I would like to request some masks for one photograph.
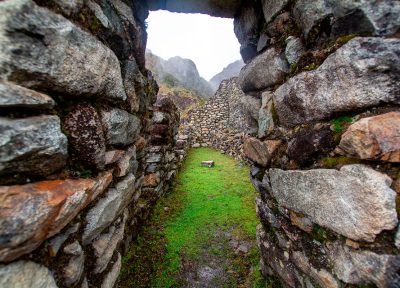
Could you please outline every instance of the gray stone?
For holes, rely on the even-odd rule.
[[[275,126],[273,118],[273,109],[274,105],[273,100],[273,93],[269,91],[267,91],[262,94],[262,102],[258,117],[258,137],[261,138],[268,136],[273,130]]]
[[[329,246],[329,256],[333,264],[333,268],[335,273],[339,279],[347,283],[356,284],[375,284],[378,288],[393,287],[399,287],[400,283],[400,276],[398,272],[400,268],[400,256],[396,255],[378,254],[367,250],[361,251],[351,249],[338,242],[335,242]]]
[[[77,223],[72,226],[68,228],[65,232],[61,233],[49,240],[46,246],[50,256],[55,257],[61,247],[71,234],[73,234],[77,232],[80,227],[80,223]]]
[[[133,174],[129,174],[116,184],[115,188],[111,188],[106,192],[105,196],[98,201],[89,211],[86,217],[87,224],[84,230],[83,237],[83,244],[87,245],[95,238],[118,217],[124,208],[129,204],[132,199],[135,189],[134,182],[135,184],[135,178]]]
[[[135,113],[134,112],[139,112],[139,98],[137,94],[136,93],[136,88],[138,80],[136,79],[143,77],[140,72],[139,68],[134,60],[128,60],[130,61],[126,61],[122,67],[122,72],[123,82],[125,90],[127,96],[127,100],[129,112]]]
[[[354,240],[361,240],[373,242],[377,234],[384,230],[390,230],[396,227],[398,221],[397,217],[395,200],[396,194],[390,187],[392,180],[386,175],[380,173],[366,166],[357,164],[344,166],[339,171],[332,169],[318,169],[306,171],[295,170],[285,171],[278,169],[270,169],[270,177],[273,194],[280,205],[287,208],[309,216],[311,220],[338,233]]]
[[[0,82],[0,108],[18,107],[27,108],[49,109],[53,108],[56,103],[53,99],[46,95],[23,87],[6,81],[4,82]]]
[[[65,285],[69,287],[77,283],[80,279],[84,270],[84,261],[85,257],[81,246],[78,241],[75,240],[74,242],[64,247],[63,251],[67,254],[72,255],[72,256],[63,268],[62,271],[62,275]]]
[[[261,0],[262,4],[264,16],[266,23],[268,23],[272,21],[277,14],[281,11],[289,4],[290,0]]]
[[[150,153],[152,154],[148,154],[146,161],[148,163],[158,163],[162,161],[163,155],[159,153]],[[199,146],[200,148],[200,145]]]
[[[0,174],[16,173],[21,172],[28,172],[35,175],[48,175],[58,170],[66,165],[67,152],[67,137],[61,132],[60,121],[57,116],[38,116],[21,119],[16,119],[0,118]]]
[[[100,235],[93,241],[92,245],[95,257],[96,257],[96,265],[94,269],[94,273],[97,274],[103,272],[106,268],[113,255],[115,250],[120,242],[124,237],[125,225],[126,221],[128,217],[128,212],[126,208],[123,216],[123,220],[119,219],[110,227],[108,232]]]
[[[281,224],[271,209],[259,198],[257,198],[256,201],[256,210],[257,214],[264,223],[264,225],[272,226],[272,227],[276,228],[280,228]]]
[[[158,111],[155,111],[152,119],[153,123],[160,124],[165,124],[169,122],[169,115],[166,113]]]
[[[286,43],[285,54],[287,60],[290,65],[294,64],[298,64],[297,63],[305,52],[305,48],[301,40],[301,39],[291,36],[286,39]]]
[[[260,99],[257,98],[249,95],[244,95],[240,98],[239,102],[241,106],[241,108],[245,116],[246,122],[248,122],[249,130],[253,129],[257,130],[257,125],[259,113],[258,113],[261,107],[261,103]],[[252,122],[254,122],[253,126]]]
[[[257,52],[260,52],[264,50],[269,47],[271,40],[269,36],[265,33],[261,34],[257,44]]]
[[[2,40],[0,44],[0,68],[4,78],[15,82],[26,87],[40,90],[45,89],[56,94],[60,93],[67,97],[100,97],[111,100],[125,100],[126,96],[123,86],[120,66],[117,58],[114,53],[93,36],[76,26],[65,18],[37,5],[31,0],[9,0],[0,2],[0,36]]]
[[[69,136],[68,138],[72,153],[84,163],[97,168],[98,169],[103,169],[105,165],[105,152],[106,150],[105,139],[99,115],[93,106],[87,103],[81,103],[74,107],[72,111],[66,115],[63,120],[63,128],[67,131]]]
[[[270,48],[264,52],[253,59],[250,63],[243,67],[239,75],[239,84],[244,92],[247,92],[257,90],[262,90],[275,85],[283,81],[285,76],[289,71],[289,67],[285,59],[283,59],[275,48]]]
[[[363,34],[367,33],[370,35],[389,35],[395,33],[400,27],[400,2],[388,0],[380,1],[358,0],[360,1],[346,0],[333,1],[331,0],[298,0],[295,5],[293,11],[297,23],[302,29],[307,38],[312,30],[318,30],[321,21],[328,20],[328,24],[332,25],[332,33],[335,35],[347,35],[355,33]]]
[[[0,265],[0,287],[8,288],[56,288],[58,287],[51,273],[47,268],[43,266],[30,261],[20,261],[5,265]]]
[[[141,127],[140,124],[140,120],[135,116],[123,110],[117,108],[113,108],[108,110],[103,110],[100,112],[103,125],[105,131],[107,144],[112,145],[120,145],[125,146],[131,144],[135,142]]]
[[[306,255],[299,251],[294,251],[292,254],[293,261],[298,268],[304,273],[309,276],[315,281],[317,282],[320,287],[325,288],[340,288],[338,281],[324,268],[320,269],[313,267],[310,261]]]
[[[116,162],[114,170],[114,175],[117,177],[121,177],[125,176],[129,173],[135,174],[138,167],[138,163],[136,159],[136,147],[132,146],[124,152],[124,154]]]
[[[103,288],[113,288],[116,281],[119,275],[119,273],[121,269],[121,256],[119,252],[117,252],[117,259],[111,269],[105,277],[100,287]]]
[[[53,2],[57,4],[62,10],[64,15],[69,15],[77,13],[82,7],[84,3],[84,0],[71,0],[67,1],[61,0],[51,0],[48,2]]]
[[[400,58],[399,53],[400,39],[371,38],[354,38],[327,58],[321,66],[315,70],[298,74],[279,87],[274,93],[275,107],[281,124],[286,127],[291,127],[313,121],[325,119],[336,113],[371,107],[382,103],[395,104],[400,104],[399,76]]]

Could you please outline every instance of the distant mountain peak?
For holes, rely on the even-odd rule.
[[[231,63],[226,67],[219,73],[212,77],[209,82],[214,92],[217,91],[220,84],[223,80],[238,76],[241,69],[245,64],[241,59]]]

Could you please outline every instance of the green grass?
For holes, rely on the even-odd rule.
[[[202,252],[208,244],[210,252],[217,256],[231,255],[233,267],[229,267],[245,278],[248,287],[262,287],[263,281],[258,268],[259,255],[257,247],[253,245],[246,257],[240,257],[230,254],[228,245],[214,249],[213,242],[216,234],[227,231],[239,239],[254,244],[255,240],[256,226],[259,222],[256,216],[254,201],[256,193],[249,179],[249,168],[240,164],[233,159],[214,150],[207,148],[198,148],[190,151],[184,164],[176,179],[173,189],[157,205],[149,224],[124,258],[119,287],[138,287],[135,278],[140,276],[140,270],[148,275],[148,287],[179,287],[183,284],[179,276],[181,272],[183,262],[196,262]],[[211,168],[199,166],[202,160],[215,160],[215,166]],[[236,283],[230,283],[227,287],[237,287]],[[136,264],[147,260],[148,264],[140,265]]]

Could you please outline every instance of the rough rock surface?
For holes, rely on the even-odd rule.
[[[261,107],[259,111],[258,124],[258,138],[262,138],[270,134],[273,130],[275,126],[273,118],[273,105],[274,107],[273,100],[273,93],[269,91],[267,91],[262,94],[262,102]]]
[[[383,103],[400,104],[398,83],[399,77],[400,58],[399,53],[400,39],[368,38],[356,38],[350,41],[327,58],[321,66],[314,71],[304,72],[290,79],[275,91],[274,96],[277,112],[281,123],[285,128],[327,118],[335,113],[366,108]]]
[[[351,249],[335,241],[330,247],[329,252],[329,256],[333,264],[336,275],[344,282],[354,284],[361,284],[368,283],[375,284],[378,288],[391,287],[398,287],[400,284],[400,277],[397,270],[400,268],[400,256],[382,254],[382,255],[369,251],[359,251]]]
[[[10,82],[5,81],[0,83],[0,108],[19,107],[33,108],[44,109],[50,109],[54,107],[55,101],[50,97],[46,95],[23,87]]]
[[[110,228],[108,232],[100,235],[93,241],[92,245],[94,253],[96,257],[96,265],[94,271],[97,274],[103,272],[107,266],[117,246],[124,236],[124,231],[125,225],[128,215],[127,209],[124,213],[123,219],[118,219]]]
[[[115,219],[128,204],[135,191],[135,175],[129,174],[116,184],[115,188],[111,188],[106,192],[105,197],[100,199],[93,208],[90,209],[86,217],[87,224],[84,230],[83,237],[83,242],[85,245],[90,243],[95,238],[107,227],[112,223]]]
[[[120,68],[118,60],[114,53],[94,37],[76,26],[69,21],[45,8],[40,7],[30,0],[19,0],[17,1],[1,1],[0,6],[2,13],[0,20],[0,36],[2,40],[0,44],[0,70],[5,78],[26,87],[41,90],[45,90],[71,97],[85,96],[86,97],[103,95],[104,98],[112,100],[126,100],[126,95],[123,87]],[[86,61],[89,56],[90,61]]]
[[[104,168],[105,162],[105,140],[99,115],[92,105],[85,103],[80,103],[63,119],[63,127],[68,132],[70,145],[73,151],[73,155],[85,164],[101,169]]]
[[[67,137],[61,132],[60,121],[57,116],[38,116],[21,119],[16,119],[0,118],[0,174],[5,174],[23,172],[30,172],[37,175],[48,175],[58,170],[66,165],[67,151]]]
[[[135,142],[137,137],[140,130],[140,120],[136,116],[132,115],[125,111],[117,108],[114,108],[110,110],[102,110],[100,114],[101,114],[101,118],[105,131],[107,144],[112,145],[120,145],[125,146],[131,144]]]
[[[271,22],[276,15],[287,5],[289,4],[290,0],[262,0],[262,5],[265,21],[267,23]]]
[[[37,288],[56,288],[58,287],[50,271],[45,267],[36,263],[28,261],[19,261],[6,265],[0,265],[0,287],[7,287],[30,288],[34,287]]]
[[[364,118],[351,125],[348,129],[342,136],[339,147],[347,156],[363,159],[379,160],[391,162],[400,162],[400,112],[392,112],[381,115],[372,117]]]
[[[0,187],[0,195],[2,200],[0,204],[0,237],[6,240],[0,244],[0,261],[11,261],[22,255],[30,252],[39,246],[45,239],[54,235],[59,232],[87,205],[93,200],[93,195],[96,184],[94,180],[84,179],[78,180],[60,180],[37,182],[33,184]]]
[[[279,169],[270,169],[270,175],[272,190],[279,204],[300,213],[310,216],[311,220],[338,233],[354,240],[361,240],[372,242],[381,231],[395,228],[398,221],[397,217],[395,199],[396,193],[389,188],[392,181],[389,177],[366,166],[354,164],[341,167],[340,171],[329,169],[318,169],[306,171],[283,171]]]
[[[85,257],[84,252],[81,246],[76,239],[74,242],[64,247],[63,251],[71,257],[68,262],[63,269],[63,273],[64,285],[71,286],[77,283],[80,279],[82,275],[84,268],[84,261]]]
[[[117,252],[117,258],[109,273],[106,276],[102,284],[101,283],[101,288],[113,288],[116,281],[117,281],[121,267],[121,256],[119,252]]]
[[[255,138],[250,137],[245,140],[244,147],[244,152],[247,157],[258,164],[265,167],[268,165],[277,149],[280,146],[281,142],[280,140],[271,140],[261,141]]]
[[[298,62],[305,52],[305,49],[301,39],[291,36],[286,39],[285,56],[289,64],[292,65],[298,63]]]
[[[242,69],[239,75],[239,84],[244,92],[247,92],[255,90],[262,90],[280,83],[284,80],[285,75],[289,72],[289,67],[287,62],[280,55],[274,48],[270,48],[261,54],[256,57],[248,64]]]

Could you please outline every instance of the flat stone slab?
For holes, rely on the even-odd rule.
[[[206,167],[210,167],[210,168],[214,166],[214,161],[212,160],[208,160],[210,161],[203,161],[201,162],[201,166]]]

